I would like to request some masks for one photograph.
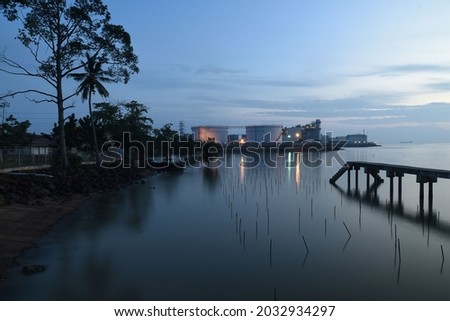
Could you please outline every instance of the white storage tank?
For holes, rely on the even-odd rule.
[[[227,143],[228,139],[228,127],[226,126],[195,126],[191,128],[193,132],[195,142],[196,141],[210,141],[212,140],[218,143],[223,143],[223,144]]]
[[[282,142],[282,129],[283,129],[282,125],[257,125],[255,126],[246,126],[246,130],[247,142]]]

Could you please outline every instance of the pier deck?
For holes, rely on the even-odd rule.
[[[446,170],[426,168],[417,167],[382,163],[377,163],[357,161],[351,161],[344,164],[333,177],[329,180],[331,184],[335,184],[338,179],[347,172],[348,178],[348,188],[350,188],[351,176],[351,171],[355,170],[355,186],[358,190],[358,171],[363,168],[367,176],[366,182],[368,188],[370,183],[370,175],[374,178],[376,183],[381,183],[385,181],[379,175],[379,171],[385,171],[387,176],[390,180],[390,196],[392,201],[393,195],[394,184],[393,181],[394,177],[398,177],[398,197],[401,201],[402,193],[402,178],[405,174],[416,175],[416,182],[419,183],[419,197],[421,210],[423,208],[424,198],[424,184],[427,183],[429,184],[428,192],[429,206],[432,207],[433,193],[433,183],[436,183],[438,178],[450,179],[450,171]]]

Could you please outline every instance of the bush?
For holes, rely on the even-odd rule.
[[[69,167],[77,167],[81,166],[83,159],[82,157],[76,154],[67,154],[68,162]]]

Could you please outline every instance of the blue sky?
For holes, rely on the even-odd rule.
[[[133,45],[140,61],[140,73],[133,76],[128,84],[107,85],[111,94],[110,101],[137,100],[150,107],[150,115],[158,126],[171,122],[176,126],[181,119],[189,127],[195,125],[231,125],[280,124],[287,126],[307,123],[320,117],[324,131],[331,131],[336,135],[366,131],[370,139],[383,143],[395,143],[402,140],[450,142],[450,1],[442,0],[375,1],[337,0],[320,1],[284,0],[276,1],[254,0],[137,0],[121,1],[106,1],[114,23],[122,24],[132,37]],[[49,131],[56,119],[56,106],[35,105],[19,97],[9,100],[12,107],[8,110],[20,118],[30,118],[34,131]],[[14,39],[17,27],[2,20],[0,34],[5,51],[26,61],[27,53]],[[0,90],[21,88],[27,80],[1,77]],[[80,116],[87,113],[87,107],[77,102],[76,114]],[[68,90],[75,88],[76,84],[67,83]]]

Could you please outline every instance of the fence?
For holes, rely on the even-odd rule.
[[[43,165],[50,164],[52,156],[53,149],[48,147],[16,147],[18,148],[6,149],[0,149],[0,168],[16,167],[34,165]]]
[[[0,149],[0,169],[15,167],[31,166],[36,165],[51,165],[55,149],[50,147],[17,147],[10,149]],[[89,153],[78,151],[70,151],[70,153],[76,154],[81,157],[84,162],[94,161],[95,157],[93,153]]]

